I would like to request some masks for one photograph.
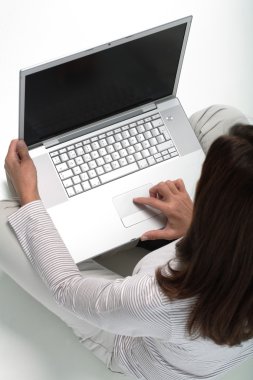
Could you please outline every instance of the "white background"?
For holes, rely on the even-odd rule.
[[[3,162],[10,139],[18,137],[18,107],[19,69],[86,49],[189,15],[194,15],[178,90],[178,96],[189,116],[197,110],[214,103],[228,104],[240,108],[247,116],[253,116],[253,4],[252,0],[130,0],[126,1],[114,0],[42,0],[0,0],[0,199],[8,196],[3,167]],[[26,379],[47,380],[107,379],[116,377],[112,376],[88,353],[76,342],[71,333],[54,317],[19,289],[5,275],[0,273],[0,380]],[[236,373],[225,378],[229,379],[243,378],[249,380],[253,362],[245,367],[244,374]]]

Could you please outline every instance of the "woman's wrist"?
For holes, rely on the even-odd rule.
[[[36,193],[25,194],[20,196],[20,202],[21,206],[23,206],[34,201],[40,200],[40,197],[38,192],[34,192]]]

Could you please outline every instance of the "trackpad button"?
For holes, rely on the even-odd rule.
[[[153,185],[150,183],[146,184],[146,185],[139,187],[117,196],[113,198],[113,203],[120,217],[122,222],[125,227],[129,227],[145,220],[161,214],[161,212],[152,208],[148,206],[138,205],[133,202],[133,198],[138,197],[149,197],[149,190]]]

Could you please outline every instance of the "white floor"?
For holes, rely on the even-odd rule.
[[[188,115],[201,108],[214,103],[220,103],[232,105],[242,110],[245,114],[253,116],[252,100],[253,96],[252,76],[253,58],[252,50],[253,40],[253,5],[252,0],[158,0],[154,1],[140,0],[119,1],[115,0],[52,0],[11,0],[0,2],[0,49],[1,53],[0,76],[0,200],[8,195],[2,163],[10,140],[17,136],[18,124],[18,73],[19,69],[85,49],[192,14],[193,22],[178,90],[179,97]],[[122,379],[122,376],[109,373],[100,362],[84,349],[70,330],[59,320],[20,289],[10,278],[0,271],[0,380],[73,380]],[[222,380],[252,380],[253,368],[253,359],[225,376]]]

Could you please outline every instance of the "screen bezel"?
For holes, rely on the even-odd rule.
[[[171,22],[165,24],[133,35],[98,46],[97,47],[56,59],[51,61],[28,68],[20,70],[19,93],[19,138],[24,140],[24,131],[25,109],[25,90],[26,76],[30,75],[49,68],[93,54],[104,50],[109,49],[146,36],[168,29],[172,28],[179,25],[186,24],[186,28],[179,61],[172,94],[167,94],[175,98],[177,90],[181,71],[185,52],[190,29],[191,24],[192,20],[192,15],[184,18]],[[42,145],[44,143],[40,140],[39,142],[29,146],[30,148]],[[53,140],[56,138],[52,137],[47,140]],[[101,122],[101,119],[96,122]],[[66,130],[63,134],[66,134]]]

